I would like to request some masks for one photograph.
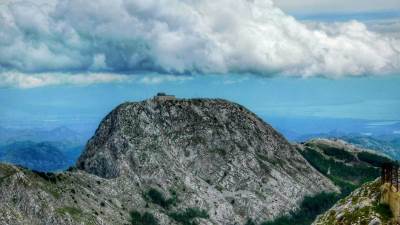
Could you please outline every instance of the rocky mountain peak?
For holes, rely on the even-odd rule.
[[[101,123],[95,135],[89,142],[86,149],[80,158],[78,164],[79,168],[106,178],[116,177],[147,166],[147,161],[153,164],[155,160],[162,164],[164,160],[183,163],[187,167],[197,168],[203,164],[209,165],[209,172],[222,164],[227,165],[239,155],[252,155],[254,159],[269,159],[278,163],[288,163],[284,159],[293,156],[297,160],[301,160],[287,141],[270,126],[242,106],[221,99],[193,99],[191,100],[179,100],[163,101],[151,100],[134,103],[126,103],[119,106],[108,115]]]

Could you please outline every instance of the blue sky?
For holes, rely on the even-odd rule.
[[[76,0],[65,0],[15,1],[9,0],[0,3],[0,126],[47,126],[75,124],[95,124],[114,107],[125,101],[136,101],[149,98],[161,91],[173,94],[183,98],[198,97],[225,98],[242,104],[262,116],[326,118],[347,118],[386,121],[400,120],[400,3],[391,0],[383,1],[318,1],[310,0],[298,2],[284,0],[272,1],[252,1],[237,0],[234,8],[229,1],[222,0],[217,2],[209,0],[192,2],[172,1],[165,5],[157,1],[126,0],[103,1],[93,4]]]
[[[275,0],[274,2],[276,6],[287,12],[291,14],[301,13],[316,14],[333,14],[331,13],[342,14],[340,13],[349,14],[365,13],[399,10],[400,6],[399,2],[396,0],[354,0],[350,1],[346,0],[305,0],[301,1],[285,0]]]
[[[293,12],[292,15],[300,20],[320,21],[331,22],[341,22],[345,21],[354,20],[365,22],[373,21],[396,20],[400,17],[400,7],[398,8],[390,9],[379,11],[354,12],[312,12],[314,13],[306,12]]]

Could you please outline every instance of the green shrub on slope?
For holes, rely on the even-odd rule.
[[[130,214],[131,217],[131,221],[130,219],[132,225],[159,225],[158,219],[154,217],[151,213],[147,212],[146,212],[142,214],[140,212],[136,211],[132,211]]]
[[[150,188],[145,195],[145,199],[149,200],[150,201],[155,204],[159,205],[162,207],[167,209],[168,208],[172,205],[176,203],[176,195],[175,195],[171,198],[167,199],[164,195],[163,193],[154,188]]]
[[[201,210],[197,208],[189,208],[182,212],[174,212],[169,214],[169,216],[175,220],[183,225],[197,225],[198,223],[193,220],[196,218],[202,218],[207,219],[210,217],[209,216],[205,210]]]
[[[359,159],[360,160],[368,163],[377,167],[379,167],[383,164],[388,163],[393,163],[393,160],[390,159],[384,156],[379,155],[368,152],[363,151],[358,153],[357,156]]]
[[[260,225],[309,225],[315,220],[316,216],[324,212],[333,206],[333,204],[339,200],[340,196],[334,193],[321,193],[314,196],[306,196],[302,202],[298,210],[292,212],[288,215],[280,217],[273,221],[264,222]]]

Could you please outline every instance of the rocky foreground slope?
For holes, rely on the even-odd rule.
[[[271,219],[295,209],[306,195],[313,195],[317,193],[338,191],[331,181],[312,168],[298,151],[270,126],[242,106],[222,100],[202,99],[191,100],[147,101],[122,104],[105,117],[77,163],[77,170],[56,174],[36,173],[13,166],[0,165],[0,220],[6,224],[131,224],[144,224],[139,222],[166,224],[245,224],[249,218],[257,222]]]
[[[313,225],[383,225],[393,225],[397,224],[393,220],[389,206],[380,203],[381,195],[380,187],[381,185],[379,178],[377,180],[367,183],[353,192],[347,197],[341,200],[337,203],[327,212],[317,218]]]

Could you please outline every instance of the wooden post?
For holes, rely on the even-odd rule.
[[[383,165],[381,165],[381,183],[384,184],[385,182],[385,166]]]
[[[397,165],[395,165],[395,176],[396,188],[396,192],[400,191],[399,190],[399,181],[398,177],[399,173],[398,175],[399,166]]]
[[[391,165],[390,166],[388,172],[389,180],[390,178],[390,190],[391,190],[393,183],[392,176],[393,178],[392,173],[392,169],[393,169]]]

